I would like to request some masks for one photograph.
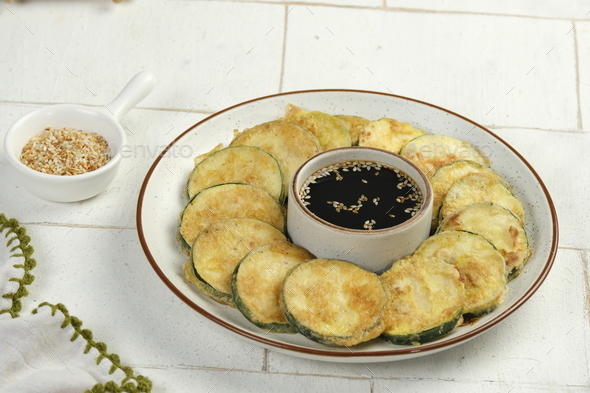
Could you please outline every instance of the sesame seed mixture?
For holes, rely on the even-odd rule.
[[[96,170],[106,164],[110,160],[108,142],[101,136],[72,128],[55,129],[51,127],[46,127],[45,132],[30,139],[24,147],[20,157],[21,162],[30,168],[42,173],[66,176],[77,175]]]
[[[415,215],[422,208],[423,197],[419,188],[411,178],[401,170],[379,163],[367,161],[345,161],[328,166],[317,171],[306,180],[299,191],[299,196],[302,202],[310,212],[322,219],[335,225],[352,229],[369,230],[386,228],[401,224]]]

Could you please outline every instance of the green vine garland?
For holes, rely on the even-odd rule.
[[[135,376],[132,368],[121,364],[120,357],[116,354],[111,354],[107,353],[107,345],[102,342],[98,342],[94,341],[92,332],[88,329],[82,329],[82,321],[76,317],[70,315],[66,307],[60,303],[53,305],[44,301],[31,313],[36,314],[40,308],[45,306],[50,307],[52,316],[54,316],[59,311],[65,318],[60,328],[64,328],[71,324],[75,332],[69,341],[74,341],[81,335],[87,342],[84,352],[86,354],[94,347],[100,354],[97,358],[96,364],[98,365],[105,358],[109,360],[112,364],[108,374],[114,373],[118,368],[127,376],[118,384],[111,380],[105,384],[98,383],[84,393],[150,393],[152,388],[152,383],[148,378],[141,375]]]
[[[10,308],[1,309],[0,314],[9,313],[14,318],[18,317],[22,307],[21,299],[29,294],[26,286],[31,284],[34,280],[34,276],[30,272],[36,265],[36,260],[30,257],[33,253],[33,247],[29,245],[30,239],[24,228],[20,227],[18,221],[14,219],[7,219],[4,214],[0,214],[0,233],[4,232],[6,228],[7,230],[4,237],[8,239],[6,246],[10,247],[17,239],[19,243],[11,248],[12,257],[24,257],[24,264],[14,264],[13,267],[25,270],[22,278],[10,278],[9,281],[18,282],[18,289],[2,295],[2,298],[11,299],[12,303]]]
[[[89,329],[82,329],[82,320],[70,315],[64,304],[53,305],[44,301],[37,308],[33,310],[31,314],[37,314],[39,309],[46,306],[51,308],[51,315],[54,316],[59,311],[65,318],[60,328],[65,328],[70,324],[75,331],[70,340],[74,341],[81,335],[87,342],[84,352],[86,354],[94,347],[99,353],[96,362],[97,366],[103,359],[107,359],[112,363],[109,374],[113,374],[118,368],[127,376],[118,384],[112,380],[104,384],[98,383],[84,393],[150,393],[152,389],[152,382],[147,377],[140,375],[135,376],[132,368],[121,364],[118,354],[108,354],[106,343],[94,341],[92,333]],[[24,263],[13,264],[13,268],[25,270],[22,278],[12,278],[8,280],[18,283],[18,289],[2,295],[3,298],[11,299],[11,308],[0,309],[0,314],[9,313],[12,318],[17,318],[22,308],[21,299],[29,294],[26,286],[34,282],[34,277],[30,272],[36,265],[36,261],[31,257],[34,251],[33,247],[29,243],[31,239],[26,233],[25,229],[21,227],[16,219],[9,219],[0,213],[0,234],[8,229],[3,237],[8,238],[6,246],[10,247],[17,239],[19,243],[10,248],[11,257],[24,257]]]

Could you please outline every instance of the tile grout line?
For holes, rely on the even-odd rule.
[[[260,374],[283,375],[301,377],[309,377],[332,378],[363,381],[369,381],[373,378],[366,376],[348,376],[340,375],[318,374],[310,373],[304,374],[293,372],[268,372],[260,370],[230,368],[230,369],[219,367],[182,365],[172,366],[164,366],[148,365],[134,364],[133,367],[139,369],[145,369],[166,370],[170,369],[179,370],[189,370],[211,371],[226,372],[231,371],[232,373],[237,372],[241,372],[251,374]]]
[[[583,126],[581,105],[580,88],[580,78],[579,55],[579,51],[577,35],[576,23],[572,21],[573,29],[574,50],[575,58],[576,84],[577,106],[578,128],[579,130],[583,131]]]
[[[563,250],[581,251],[584,252],[590,252],[590,248],[585,248],[567,247],[561,247],[561,246],[557,248]]]
[[[136,228],[134,227],[121,226],[101,225],[84,224],[64,223],[38,222],[26,222],[20,221],[19,224],[25,226],[39,226],[50,227],[69,228],[92,229],[101,229],[124,230],[136,230]]]
[[[286,46],[288,26],[288,15],[289,11],[290,3],[286,3],[284,7],[284,18],[283,37],[280,69],[279,82],[278,92],[281,93],[283,92],[284,73],[285,69],[286,57]]]
[[[536,131],[547,132],[568,133],[578,135],[584,135],[588,133],[581,130],[569,130],[549,129],[530,127],[519,126],[501,125],[482,125],[483,127],[492,130],[504,130],[508,129],[525,130]]]
[[[369,10],[383,10],[393,12],[424,13],[462,15],[478,15],[487,16],[510,17],[550,20],[573,21],[590,21],[590,19],[581,18],[581,19],[562,17],[556,17],[529,15],[517,14],[490,13],[486,12],[468,11],[439,10],[431,9],[426,9],[399,7],[387,7],[386,0],[383,0],[384,6],[343,5],[324,3],[320,1],[314,2],[293,1],[288,4],[292,5],[307,6],[327,7],[348,9]],[[245,1],[237,1],[241,3],[268,4],[282,5],[286,3],[278,1],[250,0]],[[237,2],[229,0],[228,2]]]
[[[376,381],[404,381],[409,382],[422,381],[451,382],[447,379],[441,378],[400,377],[380,376],[373,377],[365,376],[351,376],[332,374],[301,373],[291,372],[286,372],[274,371],[267,374],[276,375],[291,376],[304,378],[306,377],[331,378],[344,380],[365,381],[370,384]],[[148,365],[134,364],[133,367],[137,369],[143,369],[148,370],[152,369],[159,370],[169,370],[167,369],[182,370],[217,371],[218,372],[240,372],[250,374],[265,374],[265,372],[253,370],[217,367],[200,366],[180,365],[184,367],[172,366],[152,366]],[[507,382],[500,380],[495,380],[487,379],[485,382],[496,385],[504,386]],[[537,387],[541,386],[545,387],[550,385],[543,384],[529,383],[525,382],[520,384],[520,386],[532,386]],[[469,384],[483,382],[479,380],[462,380],[457,382]],[[569,388],[586,388],[586,385],[567,385]],[[518,385],[518,382],[514,382],[513,385]],[[559,385],[565,387],[566,385]]]
[[[442,10],[422,9],[399,7],[386,7],[386,11],[400,12],[415,13],[438,14],[461,15],[475,15],[499,17],[509,17],[533,19],[567,21],[571,22],[578,21],[589,21],[590,19],[581,19],[562,17],[555,17],[531,15],[495,13],[491,13],[472,11],[462,11]]]
[[[264,350],[263,359],[263,364],[262,371],[266,373],[269,373],[269,359],[270,353],[269,355],[269,350],[265,348]]]
[[[69,104],[73,104],[68,102],[46,102],[24,101],[20,101],[0,100],[0,105],[43,105],[50,106],[48,105]],[[147,107],[141,107],[139,106],[132,109],[137,110],[151,110],[158,111],[181,112],[186,114],[190,110],[186,108],[169,108]],[[208,115],[216,113],[216,111],[212,111],[202,110],[191,108],[190,113],[206,114]],[[102,107],[105,105],[89,104],[81,104],[89,107]]]
[[[547,129],[536,127],[530,127],[510,125],[489,125],[481,124],[483,127],[494,130],[495,129],[517,129],[549,132],[570,133],[581,135],[588,133],[582,129],[576,130]],[[0,101],[0,105],[50,105],[63,104],[59,102],[53,103],[40,102],[6,101]],[[187,108],[168,108],[146,107],[135,107],[134,110],[146,110],[170,112],[176,112],[187,113]],[[283,93],[282,88],[283,81],[285,52],[287,48],[283,48],[283,60],[281,66],[281,71],[279,89],[278,93]],[[210,111],[194,109],[190,109],[190,113],[194,113],[207,115],[211,115],[217,113],[217,111]],[[83,105],[91,107],[100,107],[103,105],[83,104]],[[286,42],[284,42],[284,47],[286,47]],[[579,117],[578,121],[581,121]]]
[[[589,262],[587,252],[581,252],[580,257],[582,265],[583,276],[584,282],[584,288],[586,311],[586,315],[588,318],[589,323],[590,321],[590,281]],[[585,351],[586,362],[588,363],[590,353],[587,347]],[[588,382],[590,385],[590,375],[588,378]],[[585,329],[584,333],[586,336],[587,332]]]

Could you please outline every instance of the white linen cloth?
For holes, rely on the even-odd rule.
[[[83,329],[81,321],[74,317],[70,316],[65,306],[42,303],[29,315],[19,315],[22,301],[26,301],[26,286],[34,280],[30,271],[35,265],[35,261],[31,257],[32,251],[28,237],[16,220],[10,220],[0,213],[0,393],[43,393],[122,392],[151,392],[151,381],[142,375],[136,376],[131,368],[121,365],[118,356],[106,352],[106,344],[93,341],[91,330]]]

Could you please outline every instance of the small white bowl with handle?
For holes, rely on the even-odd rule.
[[[91,198],[106,189],[116,176],[121,160],[121,149],[126,143],[126,135],[119,122],[128,111],[134,107],[152,91],[155,85],[155,77],[151,72],[144,71],[135,75],[114,100],[102,107],[92,107],[74,104],[60,104],[47,106],[31,111],[20,118],[8,129],[4,141],[4,153],[20,182],[28,191],[42,199],[58,202],[73,202]],[[110,149],[110,160],[103,166],[93,171],[77,175],[65,176],[41,173],[28,167],[20,161],[20,156],[25,145],[31,138],[42,133],[46,127],[59,128],[72,128],[100,135],[107,141]]]

